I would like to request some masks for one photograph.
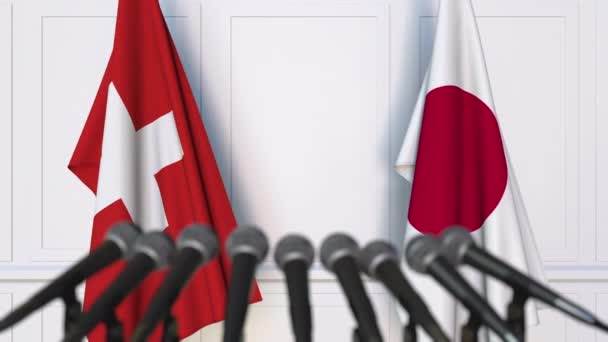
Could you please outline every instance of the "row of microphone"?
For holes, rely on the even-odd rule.
[[[580,321],[608,332],[608,326],[583,307],[563,297],[548,287],[529,277],[483,249],[477,246],[470,232],[460,227],[447,228],[439,237],[422,235],[412,239],[406,247],[405,258],[408,265],[415,271],[430,276],[466,307],[470,313],[469,323],[476,322],[477,328],[470,331],[474,336],[462,336],[462,341],[477,341],[479,325],[485,325],[503,340],[508,342],[525,341],[525,322],[513,322],[518,316],[504,318],[471,286],[458,270],[459,266],[465,264],[512,287],[514,295],[511,305],[519,306],[522,321],[525,302],[532,297]],[[346,297],[357,324],[354,341],[377,342],[383,341],[372,304],[366,293],[360,273],[364,273],[382,283],[408,313],[410,331],[404,330],[404,341],[416,341],[416,327],[420,326],[433,341],[445,342],[450,340],[423,299],[407,279],[400,267],[400,259],[396,250],[390,243],[380,240],[372,241],[360,249],[354,238],[342,233],[329,235],[322,243],[320,249],[320,259],[325,268],[336,275]],[[276,262],[285,272],[291,306],[292,323],[296,341],[311,341],[311,317],[308,299],[306,271],[314,259],[314,249],[308,240],[299,235],[289,235],[279,242],[275,254]],[[514,307],[508,307],[509,315],[514,311]],[[408,333],[415,335],[407,338]],[[234,339],[229,342],[239,341]]]
[[[0,331],[7,329],[56,298],[66,301],[73,295],[75,287],[89,277],[120,259],[128,260],[123,270],[88,309],[65,327],[66,333],[63,341],[70,342],[80,341],[100,323],[107,323],[114,319],[115,308],[153,271],[169,267],[167,275],[151,301],[130,340],[134,342],[146,340],[158,324],[170,314],[172,306],[194,273],[218,255],[219,243],[211,228],[205,225],[193,224],[182,230],[175,243],[163,232],[142,232],[140,228],[130,223],[120,223],[111,228],[100,246],[75,264],[0,321]],[[581,321],[607,331],[608,327],[587,310],[561,296],[544,285],[528,277],[476,245],[468,231],[460,228],[450,228],[438,237],[420,236],[411,240],[406,249],[406,260],[411,268],[432,277],[465,306],[476,320],[493,331],[504,341],[524,341],[523,332],[497,313],[467,282],[458,271],[458,265],[466,264],[510,286],[523,302],[529,298],[537,299]],[[422,298],[403,273],[397,251],[391,244],[380,240],[371,242],[361,249],[353,238],[342,232],[327,237],[320,246],[320,260],[325,268],[335,274],[349,304],[357,326],[354,332],[354,340],[364,342],[379,342],[383,340],[372,304],[366,293],[361,272],[381,282],[408,313],[411,327],[420,326],[434,341],[445,342],[450,340]],[[256,267],[265,259],[269,249],[268,239],[261,230],[253,226],[240,226],[226,240],[226,251],[233,263],[227,298],[223,342],[241,342]],[[309,269],[315,258],[315,249],[308,239],[300,235],[288,235],[279,241],[275,248],[274,259],[284,273],[288,291],[293,332],[296,342],[312,342],[312,313],[309,297]]]
[[[474,321],[484,325],[494,332],[504,341],[524,341],[525,337],[524,306],[528,299],[535,299],[566,314],[574,319],[608,332],[608,326],[588,310],[562,296],[545,285],[524,274],[496,256],[477,246],[471,234],[465,229],[458,227],[447,228],[438,238],[426,235],[419,236],[411,240],[406,248],[405,257],[408,264],[415,271],[431,276],[467,308],[470,313],[469,324]],[[513,298],[507,309],[507,319],[501,317],[487,302],[465,279],[457,270],[460,265],[467,265],[486,275],[495,279],[512,288],[513,292]],[[518,307],[519,315],[511,317],[514,307]],[[513,318],[520,318],[521,322],[514,322]],[[463,334],[463,341],[467,337]],[[477,341],[476,336],[471,339]]]

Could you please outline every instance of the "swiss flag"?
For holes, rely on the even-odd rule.
[[[136,222],[146,230],[163,229],[173,238],[187,225],[194,222],[210,224],[214,228],[222,246],[236,223],[217,165],[194,98],[157,0],[123,0],[119,2],[113,50],[97,95],[69,165],[69,169],[97,196],[91,244],[91,250],[101,243],[106,230],[116,222],[127,220]],[[178,320],[180,337],[184,338],[205,326],[223,319],[230,262],[223,250],[220,257],[197,272],[183,291],[173,307],[173,313]],[[148,303],[163,279],[165,272],[155,272],[117,308],[117,316],[124,325],[126,336],[130,336]],[[125,263],[119,262],[89,279],[86,284],[84,310],[89,307],[121,270]],[[89,336],[90,341],[105,341],[105,328],[101,324]],[[251,300],[256,301],[262,299],[256,286]],[[157,329],[152,340],[159,341],[161,330]]]
[[[450,225],[460,225],[472,232],[477,242],[490,252],[503,258],[520,270],[537,279],[544,279],[542,265],[520,191],[509,158],[499,126],[477,24],[470,0],[442,0],[438,17],[433,53],[396,165],[396,170],[412,184],[405,243],[420,234],[438,235]],[[468,318],[468,313],[443,289],[430,279],[412,271],[404,264],[404,269],[446,331],[452,334],[454,341],[459,340],[460,327]],[[511,290],[494,280],[463,270],[464,276],[498,311],[504,310],[511,299]],[[527,309],[531,323],[537,317],[534,302],[529,302]]]

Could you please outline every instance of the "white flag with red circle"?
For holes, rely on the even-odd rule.
[[[412,184],[405,243],[419,234],[439,235],[449,225],[460,225],[470,230],[480,245],[536,279],[544,279],[542,265],[516,179],[506,149],[497,118],[478,29],[470,0],[443,0],[440,7],[432,56],[396,165],[396,170]],[[459,340],[459,328],[468,319],[468,314],[449,294],[430,279],[410,270],[404,265],[407,275],[422,295],[442,326],[455,340]],[[504,314],[506,306],[511,299],[511,290],[495,280],[482,277],[479,273],[466,269],[464,275],[500,313]],[[531,301],[527,307],[529,319],[532,323],[537,318],[535,304]]]

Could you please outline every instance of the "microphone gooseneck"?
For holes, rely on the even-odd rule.
[[[265,258],[268,251],[268,242],[264,233],[257,227],[248,225],[237,228],[229,237],[226,242],[226,248],[228,255],[232,258],[233,264],[228,291],[223,337],[223,342],[240,342],[244,323],[246,317],[249,299],[255,271],[258,264]]]
[[[436,280],[468,309],[472,315],[476,317],[493,331],[500,336],[503,341],[509,342],[520,341],[510,329],[507,324],[466,281],[440,253],[440,244],[436,239],[430,236],[423,235],[412,239],[406,248],[407,261],[410,267],[418,272],[431,275]]]
[[[105,241],[88,255],[79,261],[17,308],[0,321],[0,331],[7,329],[25,318],[51,301],[66,295],[66,292],[72,291],[76,286],[89,277],[108,266],[120,258],[124,257],[136,238],[141,234],[141,229],[136,225],[129,223],[120,223],[111,227],[105,235]]]
[[[176,242],[177,252],[174,261],[163,282],[152,299],[143,317],[137,326],[131,338],[131,342],[145,341],[159,323],[170,313],[171,307],[178,297],[183,288],[187,285],[192,276],[199,267],[206,264],[216,257],[219,247],[217,239],[210,226],[198,224],[192,224],[185,228],[179,235]]]
[[[448,229],[441,235],[440,239],[442,251],[449,261],[454,265],[465,264],[469,265],[501,281],[528,296],[533,297],[553,307],[578,320],[606,331],[608,331],[606,324],[600,321],[594,314],[575,303],[565,298],[539,282],[527,276],[513,267],[477,246],[469,232],[463,228],[457,227],[453,227]]]
[[[163,232],[146,233],[137,238],[134,243],[128,258],[128,262],[124,269],[100,296],[84,315],[78,320],[73,328],[68,333],[63,341],[68,342],[79,342],[99,323],[109,318],[113,313],[116,306],[121,303],[123,299],[145,279],[147,275],[153,271],[167,266],[172,256],[174,250],[173,243],[169,237]]]
[[[308,275],[308,271],[314,259],[314,248],[308,239],[299,235],[288,235],[278,242],[276,247],[274,256],[276,264],[282,269],[285,274],[290,302],[290,309],[292,326],[296,342],[308,342],[312,341],[312,316],[309,298]]]
[[[400,270],[397,253],[394,247],[390,244],[386,242],[377,240],[369,243],[359,252],[358,259],[360,267],[365,273],[371,277],[381,281],[409,314],[410,320],[420,325],[433,340],[437,342],[449,342],[449,338],[441,328],[432,314],[426,304]]]
[[[327,270],[335,273],[341,286],[357,322],[359,331],[364,341],[377,342],[382,341],[382,337],[378,327],[375,312],[362,282],[356,260],[356,256],[359,249],[357,242],[347,235],[340,233],[329,235],[323,242],[320,251],[321,262]]]

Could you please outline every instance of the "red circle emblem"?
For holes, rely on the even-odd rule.
[[[437,235],[447,227],[454,224],[462,225],[472,231],[479,229],[498,204],[506,188],[508,173],[506,159],[499,128],[495,115],[487,105],[474,95],[454,86],[444,86],[427,93],[419,143],[408,219],[417,230],[423,233]]]

